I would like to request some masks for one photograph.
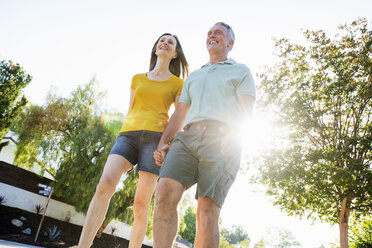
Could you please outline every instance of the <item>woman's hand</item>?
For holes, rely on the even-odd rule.
[[[170,144],[166,144],[164,145],[160,148],[159,148],[155,151],[154,152],[154,158],[155,162],[158,166],[162,166],[163,161],[165,157],[166,153],[169,149],[170,148]]]

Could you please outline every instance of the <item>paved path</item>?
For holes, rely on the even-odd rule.
[[[0,241],[0,248],[44,248],[42,247],[38,246],[34,246],[25,244],[23,244],[9,241],[1,240]]]

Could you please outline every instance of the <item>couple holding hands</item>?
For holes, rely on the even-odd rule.
[[[141,247],[146,232],[150,202],[156,187],[153,231],[153,248],[170,248],[177,233],[178,223],[177,206],[185,190],[197,183],[196,198],[198,202],[197,209],[197,229],[195,243],[196,248],[219,247],[219,228],[218,223],[221,207],[240,167],[241,145],[237,138],[239,134],[236,126],[251,115],[256,95],[254,82],[250,70],[244,65],[227,58],[234,44],[235,36],[231,26],[219,21],[209,29],[206,44],[209,55],[209,62],[188,75],[188,64],[177,36],[168,33],[161,35],[152,48],[149,72],[135,75],[132,79],[129,109],[127,117],[108,158],[94,196],[89,207],[79,242],[78,248],[90,247],[95,236],[105,217],[110,200],[122,175],[136,167],[140,173],[133,205],[134,221],[130,237],[129,248]],[[168,114],[169,108],[174,102],[176,109],[169,120]],[[188,76],[185,82],[180,77]]]

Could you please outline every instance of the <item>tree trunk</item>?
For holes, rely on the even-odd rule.
[[[109,223],[109,221],[105,220],[104,221],[101,226],[98,230],[96,236],[98,238],[100,238],[103,232]]]
[[[113,218],[114,217],[108,218],[105,217],[105,218],[101,226],[98,230],[96,236],[98,238],[100,238],[103,232],[108,225],[111,221]],[[114,216],[118,216],[125,211],[128,207],[133,205],[133,199],[130,204],[131,205],[125,205],[121,207],[118,208],[114,215]]]
[[[347,208],[347,203],[348,199],[349,198],[345,197],[342,202],[341,211],[339,216],[339,220],[340,238],[340,248],[348,248],[348,224],[350,212],[350,209]]]

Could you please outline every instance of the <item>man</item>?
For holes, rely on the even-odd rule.
[[[206,44],[210,58],[209,62],[200,69],[191,73],[185,82],[177,108],[173,114],[154,154],[154,158],[157,164],[162,166],[156,191],[154,221],[153,227],[154,235],[154,248],[166,248],[171,247],[177,231],[177,206],[185,189],[197,183],[196,197],[198,201],[197,214],[197,231],[195,241],[195,247],[219,247],[219,230],[218,223],[220,211],[228,191],[234,180],[239,169],[241,147],[236,137],[238,136],[237,127],[251,114],[255,98],[255,87],[250,70],[244,65],[226,57],[233,47],[235,37],[232,28],[223,22],[218,22],[208,31]],[[174,137],[172,146],[163,162],[164,155]],[[184,132],[178,132],[184,127]]]

